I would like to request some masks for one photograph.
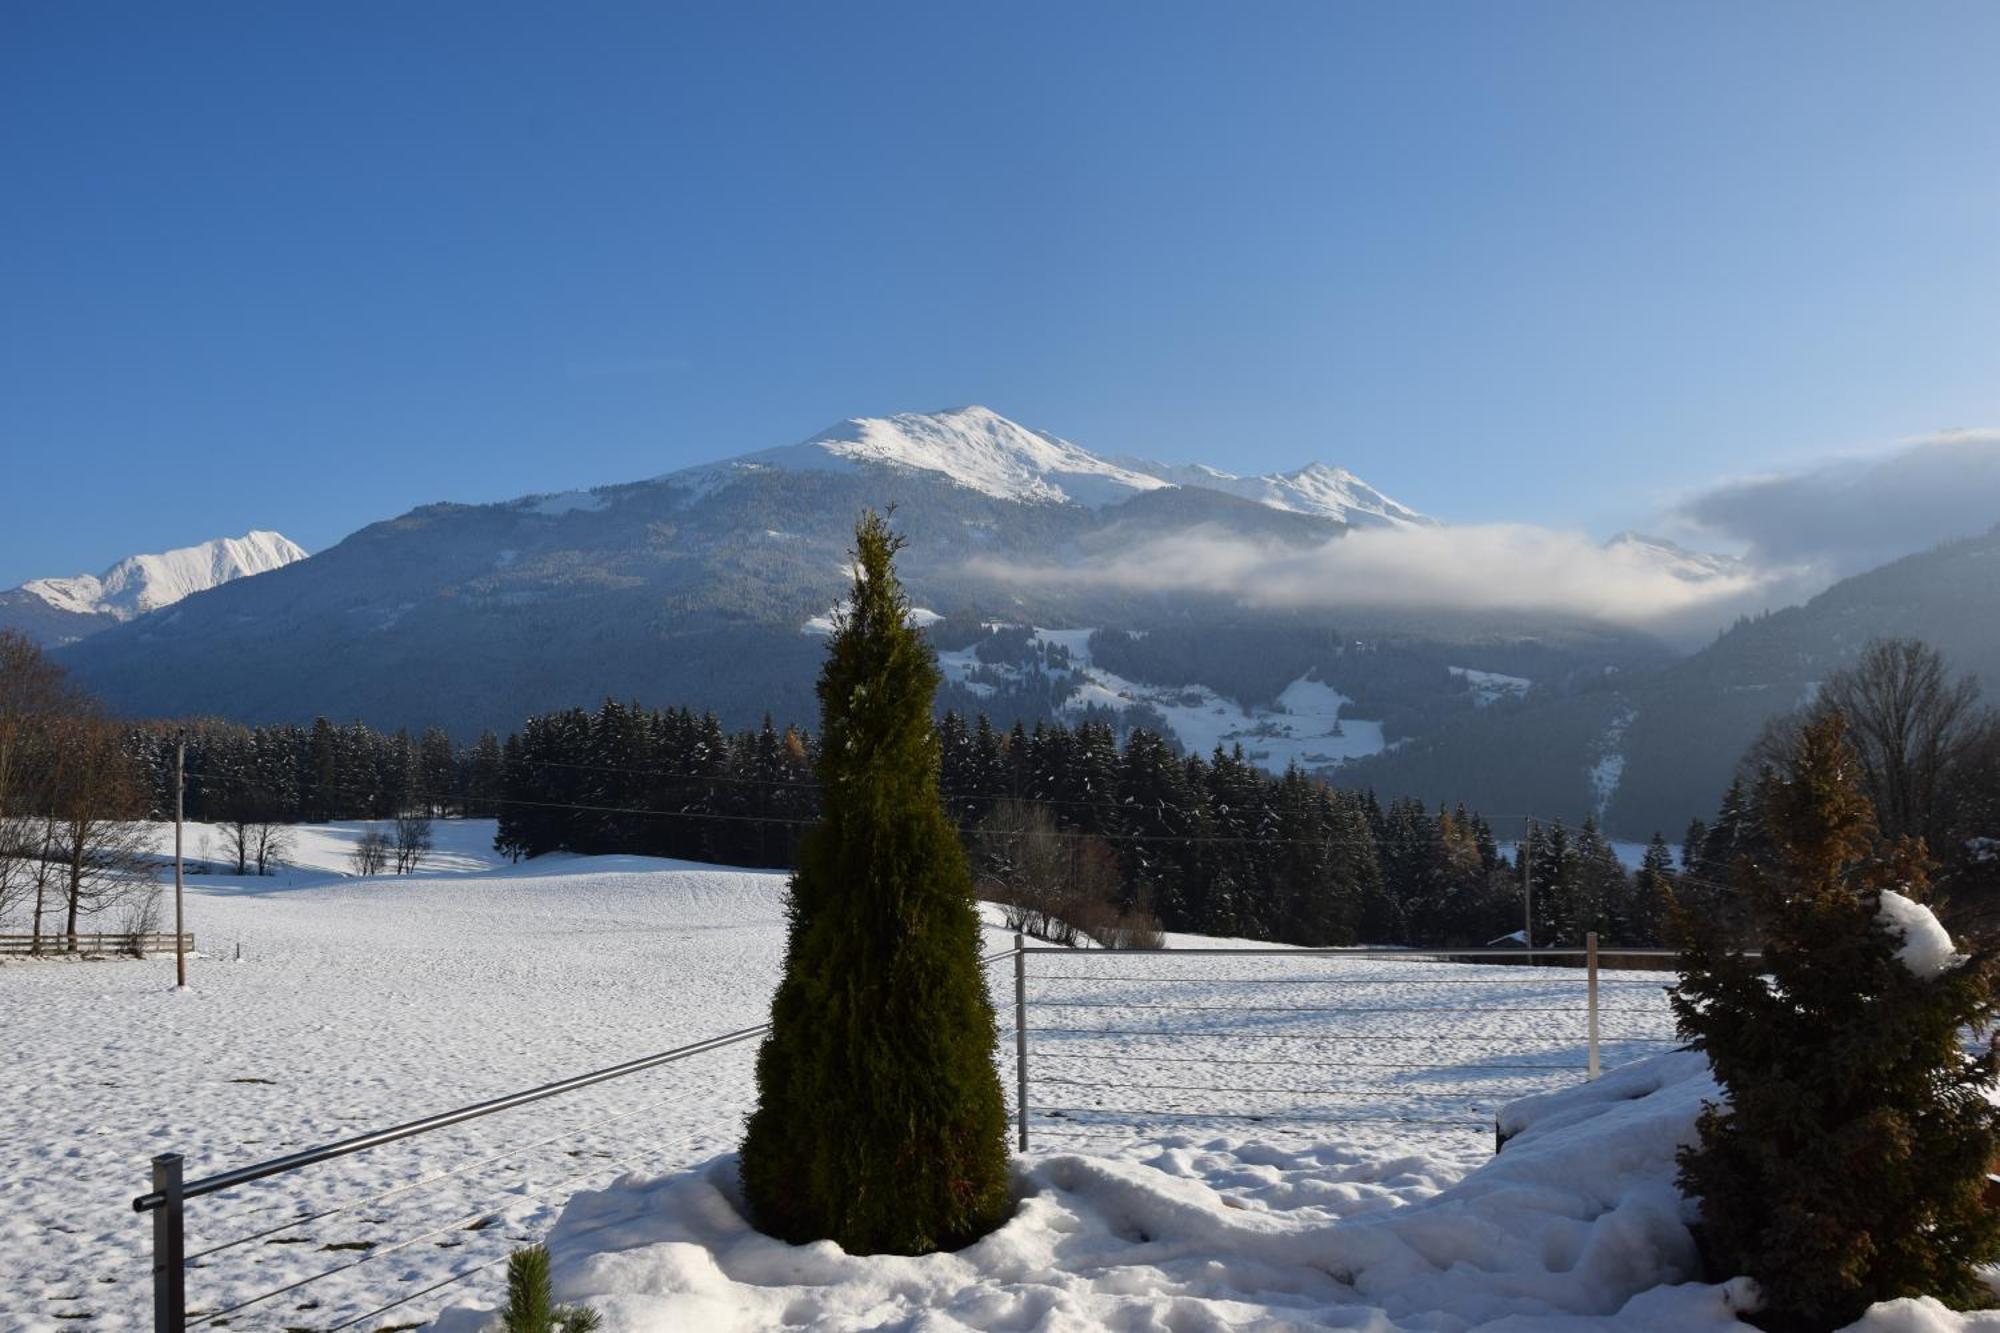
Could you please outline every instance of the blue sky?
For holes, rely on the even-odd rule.
[[[620,481],[802,437],[843,417],[980,402],[1093,448],[1260,471],[1321,459],[1346,465],[1407,502],[1461,523],[1508,519],[1610,532],[1709,482],[1946,428],[2000,425],[2000,7],[1974,5],[1578,4],[888,6],[49,4],[10,7],[0,58],[0,586],[254,526],[280,529],[313,549],[409,506]]]

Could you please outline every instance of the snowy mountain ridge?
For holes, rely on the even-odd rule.
[[[1143,459],[1101,457],[1057,436],[1019,424],[986,407],[974,405],[937,412],[851,418],[798,444],[757,452],[721,464],[703,465],[670,474],[667,479],[703,496],[749,471],[838,471],[869,464],[941,475],[953,483],[992,497],[1026,503],[1064,503],[1099,509],[1143,492],[1176,488],[1218,491],[1273,508],[1358,525],[1432,525],[1437,521],[1391,499],[1347,470],[1315,462],[1297,471],[1245,478],[1203,465],[1171,465]]]
[[[17,590],[42,601],[55,611],[84,616],[107,616],[121,623],[235,579],[266,572],[305,558],[308,552],[279,533],[254,529],[240,537],[220,538],[155,554],[136,554],[119,561],[102,573],[30,580]]]
[[[1691,550],[1670,540],[1628,530],[1617,534],[1603,543],[1605,550],[1625,556],[1637,562],[1662,569],[1684,582],[1700,584],[1717,579],[1741,576],[1750,568],[1742,558],[1726,554]]]
[[[1352,526],[1437,526],[1438,520],[1393,500],[1345,468],[1315,462],[1290,472],[1241,477],[1206,465],[1171,465],[1122,458],[1114,460],[1120,465],[1176,485],[1223,492],[1276,509],[1334,519]]]

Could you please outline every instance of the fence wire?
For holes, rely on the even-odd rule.
[[[337,1333],[397,1310],[413,1323],[474,1292],[496,1301],[497,1271],[515,1247],[535,1241],[548,1218],[579,1190],[602,1187],[628,1174],[666,1172],[735,1143],[752,1096],[752,1040],[698,1052],[699,1056],[730,1061],[727,1071],[704,1064],[699,1088],[662,1064],[620,1078],[568,1092],[567,1122],[549,1133],[543,1119],[523,1120],[520,1111],[544,1117],[556,1103],[527,1103],[433,1133],[399,1139],[327,1161],[304,1174],[283,1173],[191,1199],[185,1205],[189,1228],[236,1228],[226,1239],[189,1244],[181,1262],[192,1284],[184,1328],[273,1328]],[[734,1113],[716,1114],[713,1087],[719,1078],[741,1082]],[[364,1157],[368,1180],[379,1181],[385,1170],[410,1176],[387,1188],[353,1188]],[[1011,1095],[1014,1067],[1010,1029],[995,1058]],[[987,967],[1013,962],[1012,949],[982,960]],[[448,1252],[444,1270],[421,1257],[434,1250]],[[1006,1108],[1010,1123],[1018,1113],[1009,1094]],[[671,1089],[659,1096],[660,1078],[672,1079]],[[1011,970],[993,984],[1011,988]]]
[[[1508,1101],[1580,1082],[1590,1073],[1593,979],[1597,1055],[1614,1064],[1679,1045],[1666,995],[1669,979],[1651,972],[1594,972],[1580,958],[1549,966],[1318,953],[1198,954],[1097,951],[1030,955],[1022,1007],[1030,1040],[1029,1137],[1064,1144],[1079,1138],[1134,1140],[1158,1133],[1276,1134],[1291,1137],[1337,1137],[1346,1126],[1443,1138],[1476,1148],[1491,1145],[1495,1113]]]
[[[1031,1149],[1079,1150],[1173,1133],[1328,1138],[1350,1130],[1490,1142],[1494,1112],[1508,1100],[1580,1081],[1586,1073],[1585,970],[1432,962],[1416,971],[1403,959],[1090,952],[1020,956],[1025,985],[1016,995],[1012,950],[986,958],[998,1025],[996,1055],[1010,1123],[1018,1126],[1016,1016],[1027,1033],[1027,1129]],[[409,1177],[384,1189],[363,1185],[344,1168],[317,1173],[303,1192],[282,1175],[191,1202],[192,1220],[236,1233],[192,1247],[184,1262],[209,1297],[188,1309],[186,1327],[347,1330],[400,1310],[399,1320],[429,1318],[441,1304],[490,1287],[511,1250],[530,1241],[576,1190],[602,1186],[633,1171],[667,1171],[736,1141],[742,1118],[715,1115],[716,1078],[741,1080],[740,1112],[750,1109],[749,1040],[702,1069],[703,1099],[662,1065],[584,1091],[562,1124],[519,1120],[516,1106],[443,1135],[399,1140]],[[1658,974],[1598,974],[1600,1048],[1615,1060],[1666,1049],[1676,1042]]]

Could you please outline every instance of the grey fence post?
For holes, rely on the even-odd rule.
[[[1598,934],[1590,931],[1586,936],[1588,1051],[1588,1078],[1595,1081],[1600,1074],[1598,946]]]
[[[1017,1067],[1017,1096],[1018,1146],[1020,1151],[1026,1152],[1029,1146],[1028,1127],[1028,1079],[1027,1066],[1028,1050],[1026,1025],[1025,970],[1025,951],[1023,935],[1017,931],[1014,936],[1016,1045]]]
[[[185,1259],[183,1176],[183,1158],[178,1154],[164,1154],[152,1158],[152,1189],[164,1199],[153,1218],[154,1333],[185,1333]]]

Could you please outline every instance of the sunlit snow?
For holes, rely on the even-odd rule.
[[[1293,762],[1308,770],[1323,769],[1385,749],[1381,723],[1342,715],[1351,701],[1329,685],[1306,677],[1294,681],[1280,694],[1275,707],[1245,706],[1202,685],[1150,685],[1119,676],[1092,661],[1089,645],[1092,629],[1035,629],[1032,638],[1037,645],[1054,645],[1068,651],[1068,666],[1052,664],[1046,669],[1051,676],[1074,680],[1079,688],[1061,704],[1061,713],[1074,717],[1093,707],[1121,712],[1144,704],[1162,716],[1174,736],[1188,751],[1207,754],[1217,747],[1243,746],[1247,759],[1268,771],[1281,772]],[[979,697],[991,697],[995,686],[973,678],[977,674],[1018,679],[1024,674],[1017,667],[981,662],[974,647],[938,654],[945,675]]]

